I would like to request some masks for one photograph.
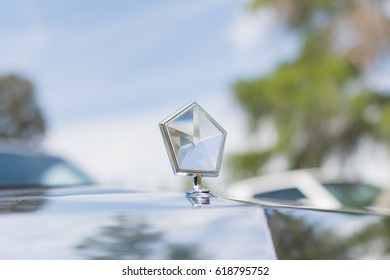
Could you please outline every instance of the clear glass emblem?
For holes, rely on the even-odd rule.
[[[194,101],[187,105],[160,123],[160,128],[173,170],[176,175],[187,175],[192,176],[193,184],[193,188],[186,192],[186,196],[194,208],[198,208],[204,205],[209,205],[213,195],[206,189],[201,186],[202,176],[218,176],[220,170],[226,134],[225,130]]]
[[[175,174],[180,175],[193,175],[200,174],[203,176],[217,176],[220,169],[222,159],[224,144],[226,136],[226,131],[209,116],[196,102],[192,102],[165,120],[160,123],[160,127],[172,166]]]

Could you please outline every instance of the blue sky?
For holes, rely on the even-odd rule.
[[[58,122],[74,121],[76,119],[123,113],[129,110],[142,110],[177,100],[178,105],[212,90],[228,90],[231,83],[239,76],[253,75],[266,70],[271,65],[269,61],[270,55],[264,52],[274,52],[274,48],[258,48],[258,53],[252,45],[250,61],[241,52],[230,33],[236,21],[245,11],[244,1],[222,0],[210,1],[103,1],[10,1],[0,13],[2,23],[0,28],[2,49],[0,69],[2,73],[13,72],[22,73],[34,81],[51,125],[56,126]]]
[[[246,9],[246,1],[232,0],[198,1],[43,1],[2,1],[4,9],[0,9],[0,74],[18,73],[32,80],[49,125],[45,146],[49,151],[68,157],[101,179],[109,181],[130,181],[135,184],[146,184],[143,175],[151,170],[160,176],[173,177],[156,123],[190,100],[196,100],[229,131],[228,151],[237,150],[244,145],[245,120],[233,100],[230,88],[232,83],[239,78],[250,78],[269,72],[280,62],[293,58],[299,50],[299,40],[294,34],[288,33],[273,10],[265,9],[253,14]]]

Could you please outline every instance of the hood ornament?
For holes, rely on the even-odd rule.
[[[164,120],[159,124],[174,174],[177,175],[191,176],[193,181],[193,188],[186,192],[186,197],[190,200],[194,207],[201,207],[201,205],[210,203],[210,198],[213,197],[209,190],[202,187],[201,182],[202,177],[214,177],[218,176],[221,165],[226,134],[226,131],[202,108],[197,103],[193,101],[176,112]]]

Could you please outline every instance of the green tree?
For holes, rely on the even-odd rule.
[[[42,137],[45,131],[45,122],[41,111],[37,104],[32,83],[26,79],[13,75],[7,75],[9,76],[0,77],[0,139],[18,139],[27,142],[38,142]]]
[[[332,154],[344,159],[353,154],[364,139],[377,143],[384,143],[390,148],[390,93],[371,89],[363,82],[377,60],[390,54],[390,19],[383,13],[385,1],[348,1],[312,0],[255,0],[250,7],[257,9],[267,5],[275,8],[292,31],[299,35],[303,42],[301,51],[295,61],[281,65],[270,75],[252,80],[242,80],[235,83],[233,89],[235,98],[247,113],[252,133],[261,128],[266,123],[272,123],[278,138],[271,148],[255,149],[244,153],[232,155],[230,161],[233,174],[238,178],[256,175],[275,157],[283,157],[287,162],[289,168],[319,167]]]

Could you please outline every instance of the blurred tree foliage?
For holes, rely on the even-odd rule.
[[[351,248],[361,248],[364,244],[357,242],[350,245],[348,238],[344,238],[338,234],[337,230],[333,230],[326,228],[322,228],[316,224],[308,222],[304,216],[300,217],[291,213],[272,209],[267,209],[267,213],[269,218],[269,223],[271,230],[271,234],[275,249],[278,259],[293,260],[304,260],[349,259],[354,256],[349,256]]]
[[[0,140],[9,139],[17,139],[26,142],[38,142],[42,137],[45,131],[45,122],[41,112],[37,104],[35,97],[32,83],[26,79],[13,75],[7,75],[9,76],[0,77]]]
[[[240,80],[233,85],[234,96],[248,115],[251,131],[254,133],[266,123],[271,123],[277,134],[276,143],[269,148],[260,148],[240,154],[231,155],[230,164],[233,174],[237,179],[256,175],[275,157],[285,158],[289,168],[319,167],[329,155],[337,155],[341,158],[346,158],[354,153],[363,139],[385,144],[390,148],[390,92],[380,92],[369,88],[364,81],[377,62],[390,53],[390,20],[384,13],[385,1],[283,0],[254,0],[250,7],[255,10],[265,6],[274,8],[292,31],[299,35],[303,42],[301,52],[295,61],[281,65],[270,75],[251,80]]]
[[[100,228],[97,235],[89,237],[76,247],[89,259],[96,259],[116,260],[123,259],[127,260],[132,259],[173,259],[177,260],[198,259],[209,259],[210,257],[204,255],[200,252],[198,244],[188,244],[172,243],[165,240],[165,232],[157,230],[147,223],[144,215],[141,222],[128,215],[121,215],[117,217],[117,223]]]
[[[292,209],[280,209],[266,208],[270,229],[273,242],[278,259],[298,260],[345,259],[361,259],[369,257],[380,258],[389,258],[390,254],[390,218],[385,216],[363,216],[352,214],[343,214],[324,211],[311,212],[306,213],[300,209],[299,211]],[[355,225],[350,233],[344,232],[343,221],[353,222]],[[334,221],[330,224],[324,223],[324,221]],[[317,215],[314,220],[312,215]]]

